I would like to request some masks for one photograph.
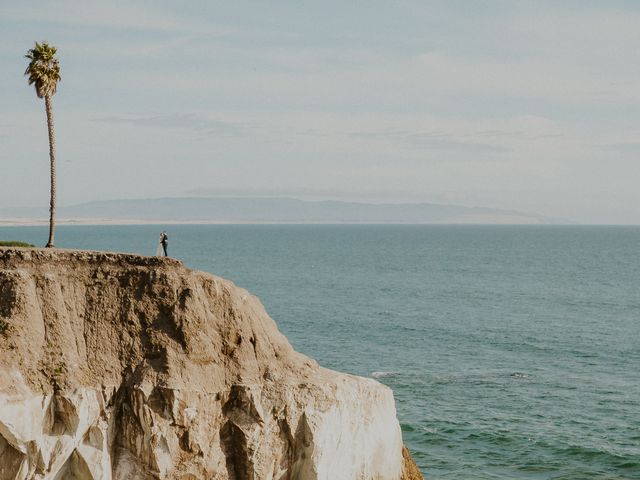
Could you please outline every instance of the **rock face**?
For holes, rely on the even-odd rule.
[[[392,392],[373,380],[342,374],[319,367],[315,361],[295,352],[256,298],[224,279],[186,269],[175,260],[106,253],[51,250],[0,249],[0,479],[251,479],[396,480],[413,475],[410,457],[405,457]]]

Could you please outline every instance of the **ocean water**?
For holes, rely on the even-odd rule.
[[[376,378],[393,389],[405,441],[428,479],[640,479],[640,227],[352,226],[221,226],[174,225],[170,226],[60,226],[57,231],[57,246],[154,254],[160,229],[169,231],[169,253],[189,266],[227,277],[257,295],[296,349],[315,358],[326,367]],[[42,245],[46,240],[46,227],[2,227],[0,239],[21,239]]]

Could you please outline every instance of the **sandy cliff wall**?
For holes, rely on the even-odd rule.
[[[14,249],[0,249],[0,479],[310,479],[336,480],[359,479],[395,480],[417,474],[409,457],[403,458],[401,435],[391,391],[373,380],[342,374],[319,367],[315,361],[295,352],[255,297],[226,280],[186,269],[178,261],[107,253]]]

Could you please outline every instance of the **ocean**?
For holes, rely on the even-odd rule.
[[[100,249],[154,255],[160,230],[168,230],[170,255],[190,266],[228,278],[258,296],[295,348],[329,368],[375,378],[393,389],[405,441],[427,479],[640,479],[640,227],[532,226],[173,225],[169,226],[59,226],[56,245],[65,248]],[[0,227],[0,238],[45,244],[47,227]]]

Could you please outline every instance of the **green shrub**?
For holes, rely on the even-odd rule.
[[[17,241],[4,241],[0,240],[0,246],[11,247],[34,247],[34,245],[25,242]]]

